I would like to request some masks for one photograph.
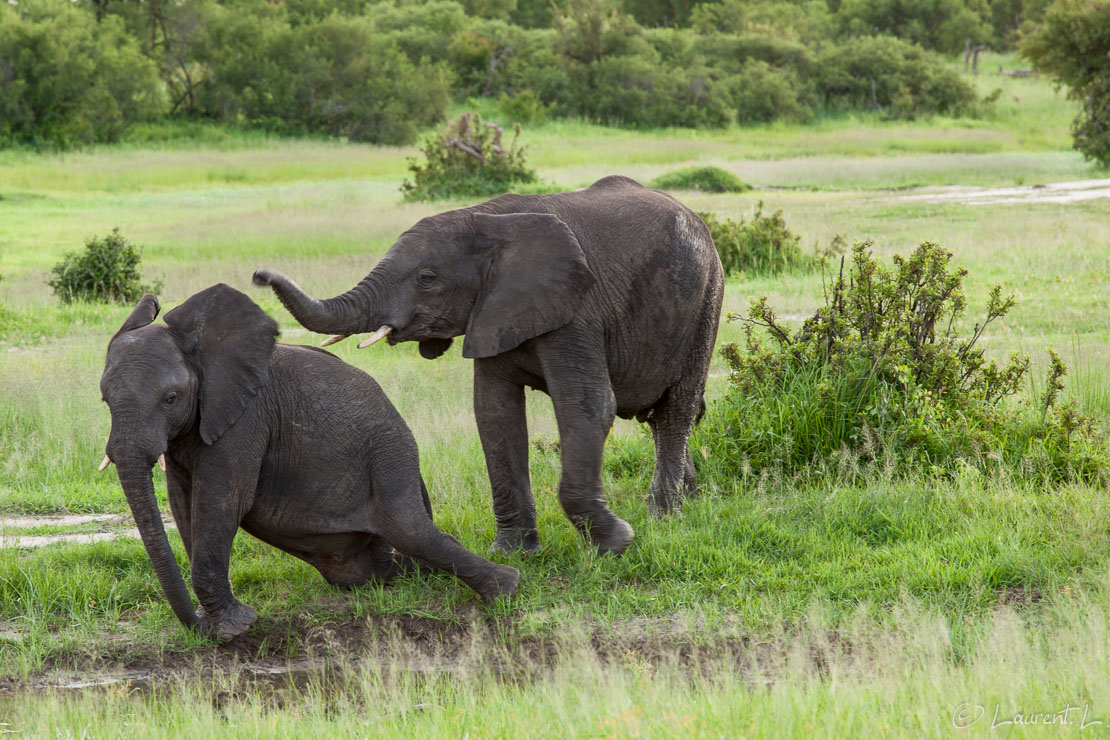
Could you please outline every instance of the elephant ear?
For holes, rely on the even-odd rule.
[[[269,382],[269,358],[278,333],[277,324],[244,294],[224,284],[218,284],[196,294],[166,315],[164,319],[183,350],[196,364],[199,380],[199,402],[200,434],[205,444],[213,444],[238,420],[258,390]]]
[[[520,213],[502,215],[478,214],[473,217],[478,242],[488,244],[491,251],[490,263],[480,292],[469,318],[462,356],[470,358],[490,357],[510,350],[530,339],[558,328],[570,322],[578,310],[582,299],[596,281],[578,240],[566,224],[554,215],[542,213]]]
[[[111,341],[123,334],[148,325],[154,321],[160,311],[160,305],[156,297],[148,293],[141,298],[135,308],[114,336]]]

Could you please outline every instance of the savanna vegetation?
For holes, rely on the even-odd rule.
[[[53,0],[14,0],[0,7],[0,143],[56,148],[117,140],[142,122],[166,116],[295,134],[317,133],[387,144],[411,144],[420,130],[443,119],[450,103],[475,98],[495,101],[507,125],[555,116],[634,126],[722,127],[736,122],[811,121],[822,116],[873,110],[898,120],[938,114],[984,115],[994,98],[981,95],[944,60],[963,51],[1012,48],[1018,32],[1043,16],[1043,0],[829,3],[801,0],[675,2],[654,0],[478,0],[399,3],[366,1],[268,0],[79,0],[66,6]]]
[[[1041,712],[1074,733],[1110,721],[1107,687],[1110,551],[1106,434],[1110,433],[1110,206],[1105,198],[1058,202],[1022,193],[964,201],[939,187],[1011,188],[1092,179],[1102,172],[1072,149],[1072,123],[1088,99],[1035,76],[998,75],[1027,64],[1005,50],[1057,17],[1038,2],[832,3],[531,2],[160,2],[22,0],[0,6],[0,163],[0,724],[26,736],[304,735],[489,736],[936,736],[963,729],[984,736]],[[613,507],[638,535],[622,558],[596,558],[558,508],[558,431],[546,396],[528,394],[532,476],[544,549],[531,558],[496,556],[522,570],[520,593],[486,606],[447,574],[341,591],[308,566],[241,533],[233,547],[231,584],[261,618],[246,637],[221,647],[183,630],[165,604],[112,469],[97,475],[110,420],[97,388],[107,342],[129,312],[135,291],[154,286],[166,311],[216,281],[244,290],[280,323],[283,342],[317,343],[250,274],[261,265],[286,270],[314,295],[346,290],[417,219],[508,189],[573,190],[614,172],[665,188],[707,218],[730,274],[704,418],[691,444],[703,485],[678,518],[647,517],[653,443],[642,425],[618,420],[606,448],[604,482]],[[414,431],[439,526],[479,553],[493,540],[488,481],[470,407],[472,366],[456,347],[429,363],[409,344],[358,351],[350,341],[330,349],[375,376]],[[979,47],[979,75],[965,73],[959,52]],[[187,562],[178,535],[169,531],[180,566]],[[116,680],[92,691],[61,685]],[[164,509],[164,476],[153,472]]]

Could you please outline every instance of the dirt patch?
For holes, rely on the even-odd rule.
[[[719,669],[723,659],[735,670],[751,670],[753,654],[763,652],[736,636],[696,637],[690,630],[697,627],[672,618],[641,618],[575,633],[513,638],[511,625],[501,620],[480,619],[478,610],[459,616],[470,621],[459,623],[405,615],[370,617],[360,622],[321,624],[301,618],[255,626],[248,633],[225,644],[208,646],[182,653],[148,654],[145,646],[112,634],[91,654],[48,657],[43,670],[26,678],[0,678],[0,691],[29,692],[94,689],[125,684],[132,690],[200,681],[221,685],[282,688],[321,684],[367,669],[387,674],[452,676],[469,681],[486,675],[505,680],[530,682],[551,674],[557,664],[584,650],[606,663],[646,667],[663,662],[675,663],[694,673]]]
[[[49,526],[78,526],[90,523],[124,523],[129,520],[126,515],[112,514],[99,514],[95,515],[64,515],[28,517],[7,517],[0,515],[0,529],[7,528],[18,528],[22,529]]]
[[[61,542],[84,544],[114,540],[120,537],[132,537],[141,539],[137,528],[125,526],[134,522],[128,515],[107,514],[109,515],[80,515],[0,518],[0,540],[0,548],[37,548]],[[12,532],[12,530],[54,526],[81,526],[91,523],[100,525],[98,532],[61,533],[38,535],[24,535]],[[164,526],[168,529],[176,529],[173,519],[163,519]]]
[[[927,192],[902,196],[898,199],[903,201],[910,200],[933,202],[947,202],[971,205],[986,205],[1028,203],[1033,204],[1042,203],[1066,204],[1098,199],[1110,198],[1110,179],[1101,179],[1001,188],[984,188],[964,186],[954,186],[931,189]]]

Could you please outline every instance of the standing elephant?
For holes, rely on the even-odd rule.
[[[493,550],[538,549],[535,506],[530,486],[524,386],[546,392],[552,399],[561,440],[562,472],[558,498],[571,521],[602,552],[621,553],[633,538],[633,529],[606,506],[601,481],[603,446],[615,415],[647,421],[654,435],[656,458],[649,505],[655,513],[672,512],[697,483],[686,440],[704,408],[704,388],[718,325],[723,289],[723,271],[707,226],[697,215],[666,194],[650,190],[625,177],[612,176],[579,191],[547,195],[504,195],[478,205],[425,218],[402,235],[357,287],[324,302],[309,297],[282,273],[262,268],[254,273],[254,283],[271,286],[296,319],[310,330],[341,335],[378,330],[361,347],[387,335],[390,343],[417,340],[423,357],[438,358],[457,335],[466,334],[462,355],[474,359],[474,408],[491,484],[498,530]]]
[[[171,608],[184,625],[226,640],[242,633],[258,618],[253,610],[235,599],[228,579],[230,551],[238,528],[311,564],[332,584],[347,586],[392,579],[399,571],[427,564],[453,573],[487,599],[515,591],[519,577],[517,569],[491,563],[436,529],[419,467],[417,447],[408,427],[372,378],[321,349],[274,344],[278,325],[242,293],[222,284],[198,293],[165,315],[165,324],[151,325],[161,309],[155,297],[146,294],[110,342],[100,390],[111,411],[111,432],[101,470],[113,461],[148,554]],[[190,562],[192,583],[201,606],[196,613],[165,536],[150,473],[156,460],[164,461],[170,505]]]

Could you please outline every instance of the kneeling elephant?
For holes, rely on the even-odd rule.
[[[257,619],[254,611],[234,598],[228,577],[232,542],[239,528],[313,565],[330,583],[352,587],[372,580],[389,581],[400,572],[426,564],[452,573],[488,599],[514,592],[520,576],[516,568],[495,564],[471,552],[434,526],[427,492],[420,474],[417,446],[408,427],[373,378],[320,349],[276,344],[277,324],[242,293],[222,284],[198,293],[165,315],[165,324],[152,324],[161,307],[153,295],[145,295],[110,343],[100,388],[113,420],[104,465],[114,462],[148,554],[172,609],[183,624],[225,640],[242,633]],[[189,559],[193,586],[201,605],[195,612],[165,535],[153,488],[151,467],[164,458],[170,505]]]

